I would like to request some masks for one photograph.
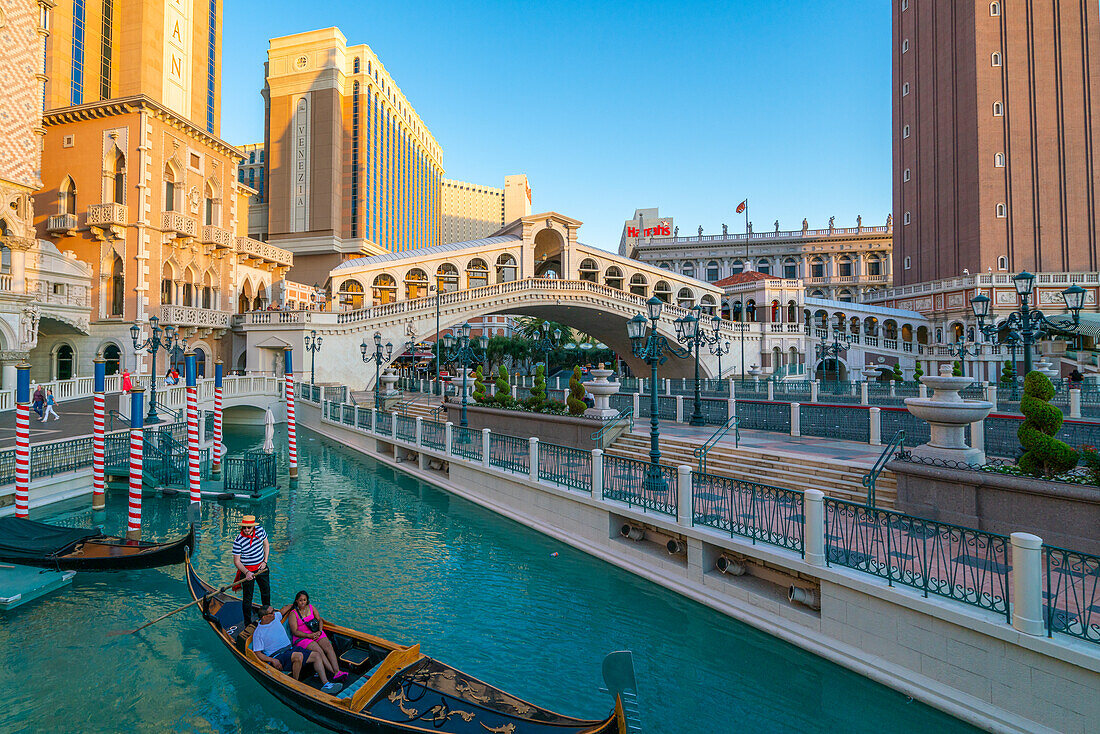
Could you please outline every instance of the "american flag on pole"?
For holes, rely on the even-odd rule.
[[[736,209],[736,213],[740,214],[746,211],[747,207],[747,199],[739,204]]]

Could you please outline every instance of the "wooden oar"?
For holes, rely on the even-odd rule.
[[[245,579],[242,578],[215,591],[209,593],[193,601],[163,615],[132,630],[126,631],[116,631],[107,633],[107,636],[116,636],[134,634],[148,627],[198,603],[204,600],[211,595],[222,593],[232,588],[240,585]]]

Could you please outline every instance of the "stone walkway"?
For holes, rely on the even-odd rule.
[[[857,465],[870,467],[880,456],[885,447],[845,440],[810,437],[792,437],[785,433],[747,429],[741,429],[739,447],[752,450],[780,454],[798,455],[815,460],[839,459]],[[718,430],[716,426],[695,427],[690,425],[661,421],[660,435],[703,444]],[[648,417],[635,421],[633,434],[648,436],[649,430]],[[719,440],[719,445],[733,447],[736,439],[732,431]]]

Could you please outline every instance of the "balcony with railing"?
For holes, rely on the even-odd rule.
[[[264,242],[246,237],[236,237],[236,248],[242,263],[254,262],[259,265],[290,268],[293,264],[293,254],[289,251]]]
[[[160,319],[162,325],[171,325],[177,327],[203,328],[210,329],[229,329],[231,312],[180,305],[162,305],[160,309]]]
[[[177,238],[192,238],[197,236],[197,224],[195,219],[179,212],[169,211],[162,214],[162,230],[171,235]]]
[[[46,229],[47,233],[53,236],[73,236],[78,226],[78,220],[75,214],[65,213],[66,214],[52,215],[48,217]]]
[[[201,230],[200,242],[205,245],[209,245],[218,249],[232,249],[233,245],[233,236],[230,231],[217,226],[209,225],[204,225]]]
[[[103,226],[118,225],[123,226],[127,223],[128,213],[127,205],[111,202],[96,204],[89,206],[87,216],[87,224],[91,226]]]

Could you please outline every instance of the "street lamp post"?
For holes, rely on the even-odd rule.
[[[315,376],[315,358],[316,352],[320,350],[323,337],[317,335],[316,330],[311,330],[310,335],[305,337],[304,342],[305,350],[311,354],[311,378],[310,382],[311,386],[314,384]]]
[[[156,423],[160,421],[156,408],[157,404],[156,389],[157,364],[156,359],[158,350],[162,348],[170,354],[179,345],[179,335],[175,328],[170,325],[163,327],[159,327],[159,317],[150,315],[149,319],[150,329],[150,336],[141,342],[141,327],[136,323],[129,327],[135,351],[146,349],[150,351],[152,359],[150,386],[150,401],[145,423]]]
[[[721,319],[718,315],[714,315],[711,320],[713,331],[711,341],[710,352],[718,357],[718,379],[722,379],[723,375],[722,364],[722,356],[729,353],[732,346],[729,341],[722,342],[719,331]]]
[[[368,343],[364,340],[361,344],[361,354],[364,363],[369,363],[373,361],[376,365],[375,406],[376,410],[381,410],[381,386],[380,377],[381,365],[389,360],[392,355],[393,347],[392,342],[387,342],[385,346],[385,351],[383,354],[382,336],[379,332],[375,332],[373,339],[374,343],[374,349],[372,354]]]
[[[687,345],[688,351],[694,355],[694,383],[693,410],[690,420],[690,425],[697,426],[705,426],[705,420],[702,409],[699,368],[700,349],[702,345],[711,343],[711,335],[704,329],[700,327],[701,307],[696,304],[687,315],[675,321],[678,342]],[[715,324],[714,338],[717,338],[717,324]]]
[[[991,339],[1003,328],[1007,329],[1010,338],[1014,337],[1022,344],[1024,355],[1024,366],[1025,378],[1032,370],[1032,345],[1050,330],[1069,331],[1066,327],[1049,321],[1042,311],[1029,307],[1034,286],[1035,276],[1026,270],[1012,277],[1013,282],[1021,303],[1020,310],[1012,312],[1000,326],[992,322],[986,323],[990,316],[991,299],[983,294],[974,297],[971,301],[973,312],[977,319],[979,330]],[[1080,312],[1084,304],[1086,292],[1081,286],[1074,284],[1061,292],[1065,304],[1072,318],[1073,330],[1078,329],[1080,322]]]
[[[458,327],[459,335],[457,339],[453,334],[449,333],[443,336],[443,342],[444,348],[447,352],[446,361],[455,363],[463,367],[462,394],[460,426],[467,427],[467,386],[469,367],[484,360],[484,337],[470,337],[471,325],[467,322]]]
[[[651,370],[650,389],[651,412],[650,431],[650,462],[647,469],[644,487],[648,492],[657,493],[667,492],[667,485],[660,466],[659,431],[659,407],[657,387],[657,367],[667,362],[666,351],[682,358],[688,356],[688,350],[678,348],[657,332],[657,325],[664,303],[654,295],[647,302],[647,311],[649,319],[648,330],[646,317],[641,314],[637,314],[627,322],[627,332],[632,344],[632,354],[641,358],[649,365]]]
[[[543,351],[545,355],[546,377],[549,378],[550,372],[550,352],[560,346],[561,342],[562,330],[556,327],[551,335],[550,330],[550,323],[544,320],[541,326],[541,333],[536,332],[538,337],[532,339],[532,345],[536,350]]]
[[[965,376],[966,356],[979,356],[981,353],[981,346],[977,344],[973,344],[969,345],[960,338],[954,346],[948,345],[946,349],[949,355],[958,358],[963,372],[963,376]],[[971,377],[974,371],[972,367]]]
[[[823,364],[823,374],[827,374],[824,365],[826,359],[832,357],[834,361],[836,381],[839,382],[839,356],[841,352],[845,352],[851,348],[850,340],[847,337],[841,327],[834,327],[832,335],[833,339],[831,344],[826,342],[824,337],[822,337],[822,343],[817,346],[817,350],[819,357]]]

